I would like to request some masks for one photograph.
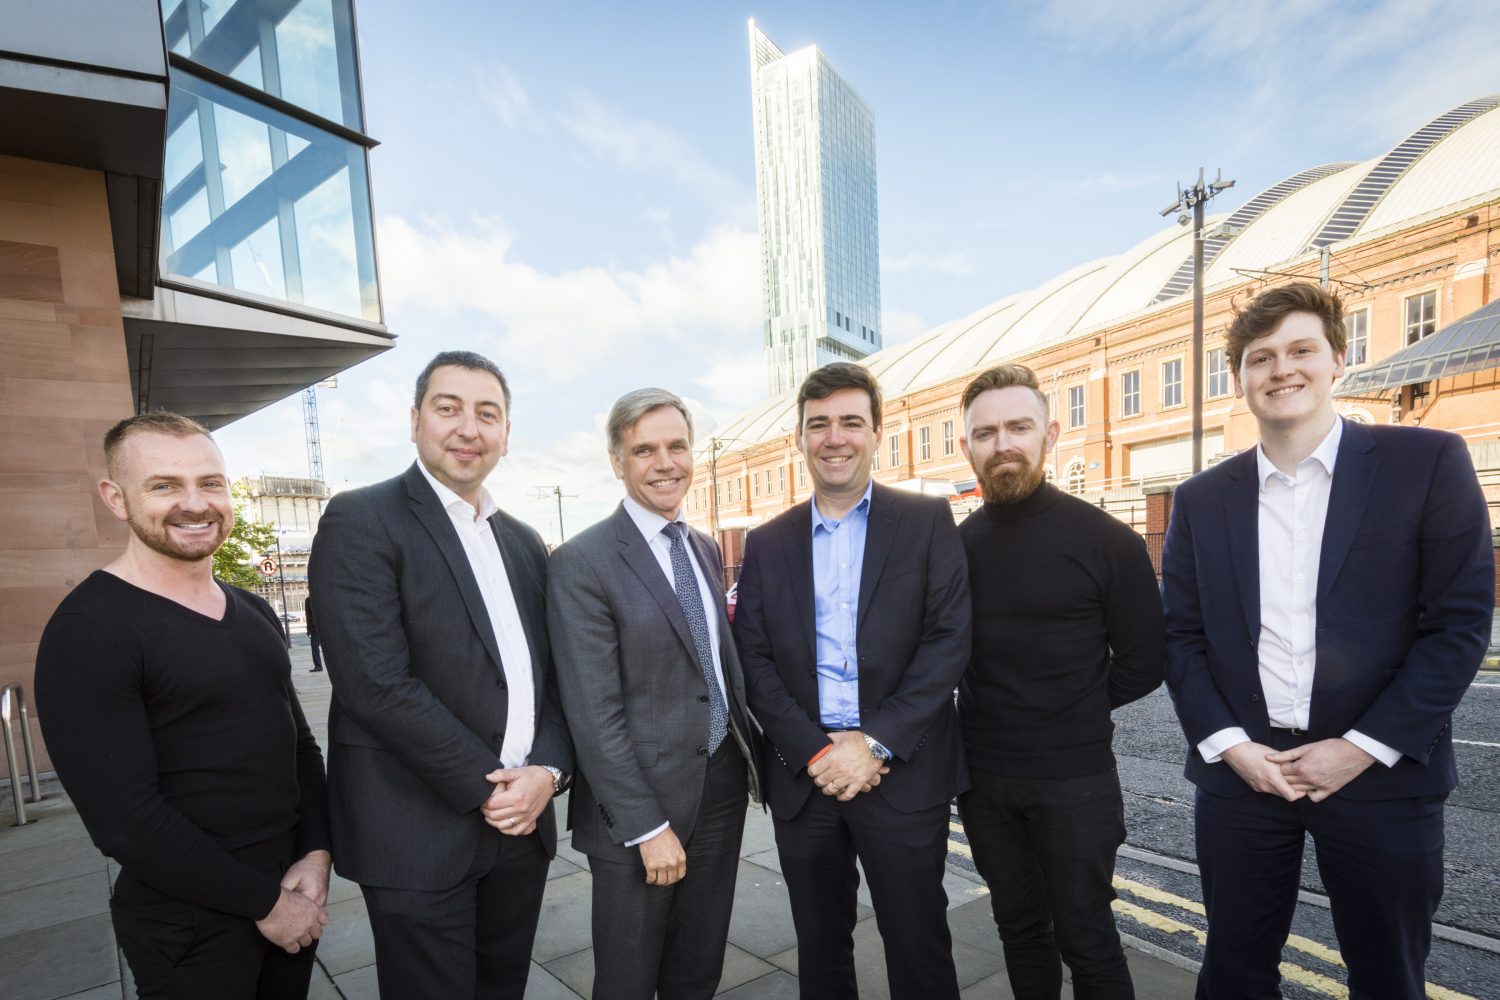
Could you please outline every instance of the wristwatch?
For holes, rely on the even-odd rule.
[[[549,772],[552,778],[554,791],[554,796],[560,794],[568,788],[571,782],[571,775],[552,765],[539,765]]]
[[[891,752],[868,734],[862,734],[864,740],[871,754],[876,760],[887,761],[891,759]]]

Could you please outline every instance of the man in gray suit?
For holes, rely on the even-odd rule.
[[[387,998],[518,1000],[524,995],[531,950],[556,831],[551,801],[571,769],[571,749],[551,675],[544,601],[547,553],[537,532],[497,508],[483,482],[508,450],[510,391],[494,363],[470,352],[446,352],[434,358],[418,378],[410,422],[419,460],[397,478],[334,496],[321,518],[309,563],[310,586],[333,689],[329,718],[329,798],[336,870],[362,886],[374,939],[380,991]]]
[[[661,389],[641,389],[617,400],[608,418],[609,454],[615,473],[625,483],[626,497],[615,513],[557,549],[549,567],[548,619],[562,699],[574,733],[579,769],[570,804],[574,847],[589,856],[592,875],[596,1000],[708,1000],[721,976],[749,787],[759,799],[742,675],[725,610],[720,557],[715,543],[681,521],[681,504],[693,476],[691,417],[680,398]]]

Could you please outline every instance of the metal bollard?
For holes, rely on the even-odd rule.
[[[11,707],[13,699],[17,707],[23,748],[31,785],[31,801],[40,802],[42,798],[36,764],[36,760],[23,685],[15,683],[0,690],[0,728],[3,732],[7,763],[16,817],[15,826],[27,825],[25,802],[21,791],[20,772],[14,750],[14,739]]]

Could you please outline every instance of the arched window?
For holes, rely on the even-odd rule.
[[[1067,491],[1075,495],[1083,493],[1085,485],[1085,467],[1082,459],[1075,459],[1068,467],[1066,475]]]

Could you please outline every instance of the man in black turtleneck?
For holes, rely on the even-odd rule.
[[[1112,750],[1111,710],[1154,691],[1163,677],[1164,635],[1162,607],[1154,572],[1141,537],[1111,515],[1044,482],[1043,457],[1060,433],[1032,372],[1019,364],[988,369],[971,381],[961,400],[966,432],[960,443],[981,485],[986,504],[959,526],[969,563],[974,625],[972,656],[959,691],[959,713],[974,786],[958,802],[977,868],[989,885],[1012,990],[1019,1000],[1058,1000],[1062,962],[1068,963],[1077,1000],[1127,1000],[1135,995],[1110,907],[1115,854],[1125,836],[1122,797]]]

